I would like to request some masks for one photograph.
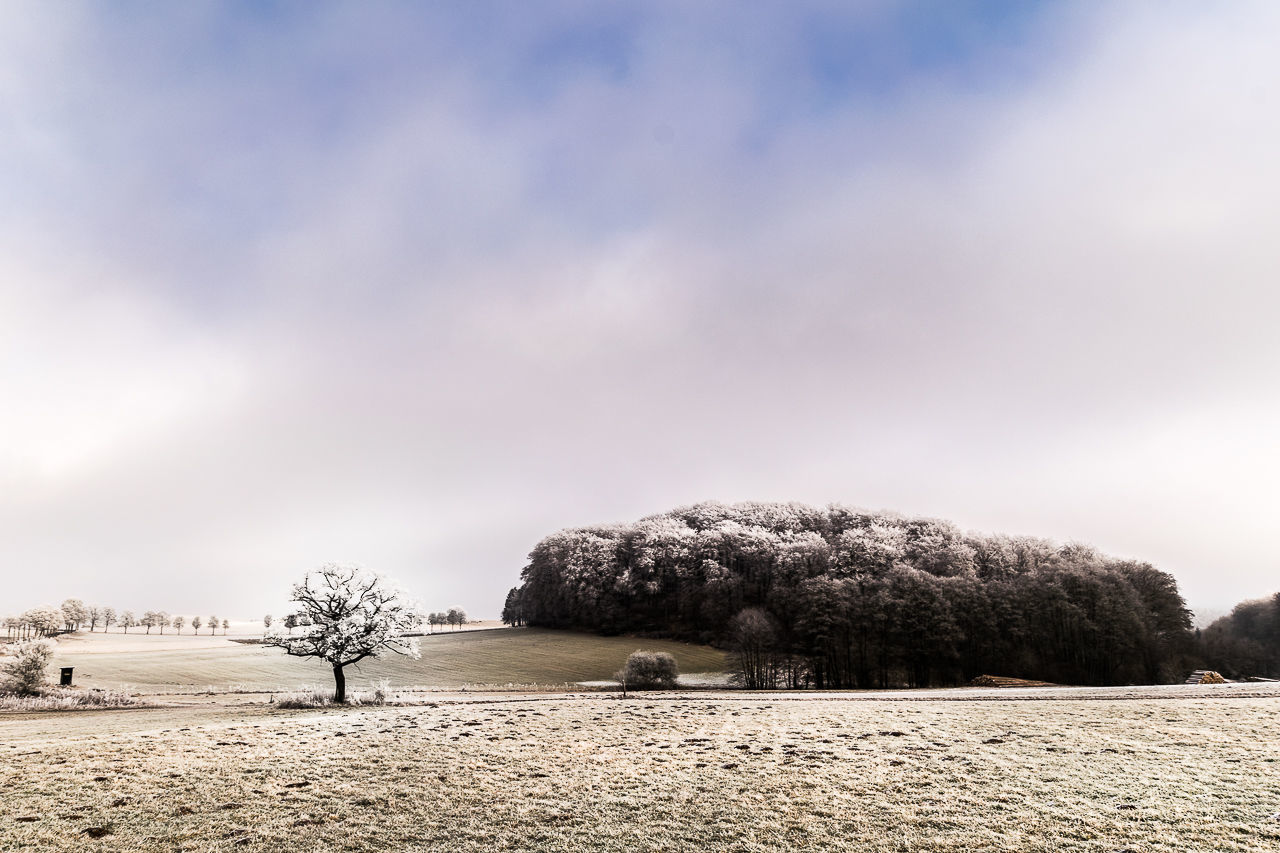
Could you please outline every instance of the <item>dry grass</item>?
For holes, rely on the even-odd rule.
[[[1255,851],[1280,848],[1279,708],[1274,697],[1000,702],[649,696],[627,701],[604,695],[299,712],[247,709],[205,719],[179,710],[115,715],[111,734],[93,734],[83,715],[32,718],[9,730],[8,743],[0,747],[0,849],[187,851],[228,850],[566,851],[639,850],[1091,851]]]
[[[36,694],[27,694],[0,692],[0,710],[25,712],[100,709],[135,707],[141,704],[136,697],[124,691],[112,690],[85,690],[56,687],[49,687]]]

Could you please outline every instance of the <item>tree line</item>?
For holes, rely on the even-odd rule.
[[[207,625],[212,635],[221,626],[224,635],[229,627],[229,620],[210,615],[207,620],[199,616],[191,617],[189,621],[185,616],[173,615],[161,610],[145,611],[138,615],[132,610],[117,611],[111,607],[89,606],[79,599],[67,599],[61,606],[43,605],[31,608],[18,615],[5,617],[2,623],[9,639],[25,640],[51,636],[58,633],[85,630],[96,631],[100,624],[105,633],[113,625],[120,627],[124,634],[131,628],[143,628],[148,635],[154,627],[162,635],[167,627],[180,632],[189,624],[194,632]]]
[[[142,628],[149,635],[154,627],[162,635],[167,627],[180,633],[188,624],[195,633],[207,626],[211,635],[220,627],[225,636],[231,623],[213,614],[208,617],[172,615],[163,610],[145,611],[139,616],[129,609],[118,612],[112,607],[88,606],[80,599],[68,599],[59,607],[40,605],[15,616],[5,617],[0,623],[5,628],[7,639],[24,640],[48,637],[59,633],[85,630],[96,631],[100,625],[105,633],[111,626],[117,626],[126,634],[130,628]],[[423,620],[433,628],[448,625],[456,630],[467,624],[468,616],[463,608],[455,606],[443,611],[426,614]],[[295,628],[312,626],[312,619],[304,610],[286,615],[280,622],[290,635]],[[264,630],[269,630],[275,618],[268,613],[262,619]]]
[[[1144,562],[1111,558],[1084,544],[1063,545],[1039,538],[963,533],[950,522],[833,506],[819,508],[793,503],[700,503],[626,524],[569,529],[550,535],[534,546],[520,584],[508,594],[502,619],[509,624],[672,637],[731,648],[746,686],[857,688],[959,684],[988,673],[1074,684],[1162,683],[1180,680],[1196,661],[1197,649],[1189,612],[1173,577]]]

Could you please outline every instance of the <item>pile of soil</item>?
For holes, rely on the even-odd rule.
[[[969,686],[982,687],[1039,687],[1058,686],[1049,682],[998,676],[983,674],[970,681]]]
[[[1221,676],[1217,671],[1206,671],[1201,677],[1199,681],[1200,684],[1222,684],[1227,683],[1223,676]]]

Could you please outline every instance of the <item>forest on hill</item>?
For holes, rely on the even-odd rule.
[[[1280,592],[1270,597],[1242,602],[1235,607],[1230,614],[1217,619],[1203,631],[1201,642],[1204,657],[1216,669],[1229,678],[1260,676],[1280,679]]]
[[[965,533],[949,522],[832,506],[820,508],[794,503],[699,503],[625,524],[566,529],[542,539],[532,551],[520,585],[509,592],[503,617],[507,623],[611,633],[635,633],[713,643],[736,652],[747,686],[854,688],[961,684],[983,673],[1086,685],[1173,682],[1185,676],[1197,653],[1190,615],[1173,577],[1144,562],[1110,558],[1087,546],[1026,537]]]

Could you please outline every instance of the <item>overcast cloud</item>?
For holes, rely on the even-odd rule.
[[[560,527],[626,520],[704,499],[831,501],[951,519],[966,528],[1078,540],[1173,571],[1193,608],[1219,608],[1275,590],[1274,484],[1280,477],[1277,209],[1280,205],[1280,8],[1275,3],[1015,5],[997,15],[952,5],[785,3],[761,12],[734,3],[546,4],[309,4],[5,4],[0,11],[0,550],[6,613],[72,596],[124,608],[254,615],[282,608],[290,583],[325,560],[354,561],[393,575],[427,603],[495,617],[535,541]]]

